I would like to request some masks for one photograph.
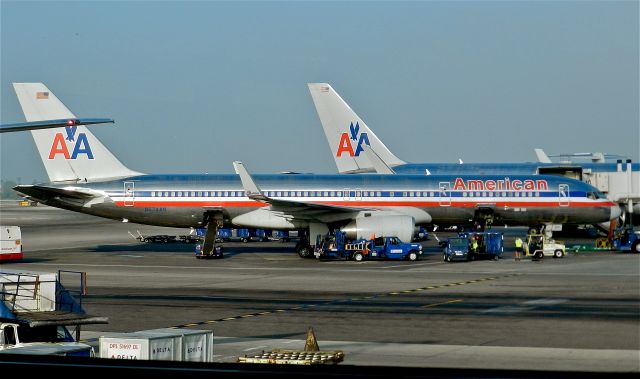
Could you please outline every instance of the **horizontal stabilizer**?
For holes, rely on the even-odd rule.
[[[63,198],[78,200],[87,200],[97,196],[96,195],[88,192],[79,191],[60,188],[37,185],[19,185],[12,188],[20,193],[28,196],[40,201],[45,201],[54,198]]]
[[[4,124],[0,125],[0,133],[22,131],[43,129],[65,127],[69,127],[83,125],[90,125],[110,123],[113,124],[115,120],[106,118],[83,118],[81,119],[74,118],[70,119],[64,119],[50,120],[27,122],[22,123]]]

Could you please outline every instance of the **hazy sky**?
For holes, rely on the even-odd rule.
[[[233,172],[232,160],[242,160],[252,172],[301,171],[331,173],[336,169],[305,83],[329,82],[399,158],[413,162],[454,162],[460,157],[467,162],[534,161],[534,147],[543,147],[548,153],[601,151],[639,158],[639,1],[574,1],[338,2],[116,2],[0,1],[1,25],[1,122],[7,123],[24,121],[11,82],[43,82],[79,117],[112,117],[117,125],[92,127],[92,131],[130,168],[147,173]],[[48,179],[29,133],[11,133],[0,136],[2,178],[28,182]]]

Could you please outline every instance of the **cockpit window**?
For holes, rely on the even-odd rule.
[[[599,199],[605,198],[604,197],[604,195],[602,193],[598,192],[587,192],[587,198],[594,200]]]

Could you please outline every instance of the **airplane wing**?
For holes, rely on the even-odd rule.
[[[351,218],[353,215],[366,209],[334,205],[295,201],[289,200],[275,199],[267,196],[262,192],[244,166],[240,161],[233,162],[235,171],[240,177],[244,189],[248,197],[253,200],[268,204],[273,213],[282,217],[294,217],[302,219],[307,219],[325,221],[330,213],[335,220]]]
[[[91,205],[111,200],[105,194],[91,189],[76,187],[66,187],[64,188],[41,185],[19,185],[12,188],[17,192],[31,199],[35,200],[44,204],[48,204],[52,202],[56,203],[60,202],[82,207],[91,207]]]
[[[62,119],[38,121],[8,124],[4,124],[0,125],[0,133],[21,131],[43,129],[74,126],[114,123],[114,119],[102,118],[83,118],[79,119],[75,118],[69,119]]]

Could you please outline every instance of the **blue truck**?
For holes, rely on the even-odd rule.
[[[634,231],[632,227],[628,227],[623,229],[621,233],[614,239],[612,244],[614,250],[621,251],[629,251],[635,253],[640,253],[640,231]]]
[[[396,237],[380,237],[373,239],[361,239],[353,241],[347,241],[345,233],[341,231],[337,231],[333,234],[329,234],[323,237],[319,236],[316,242],[314,254],[318,259],[349,259],[357,261],[362,261],[366,259],[373,259],[406,260],[415,261],[422,255],[422,246],[417,243],[404,243]]]
[[[502,254],[504,249],[503,243],[504,237],[502,233],[492,232],[475,232],[471,233],[459,233],[457,237],[453,237],[448,239],[444,249],[443,257],[444,261],[450,262],[455,261],[468,261],[485,258],[490,258],[498,260]]]

